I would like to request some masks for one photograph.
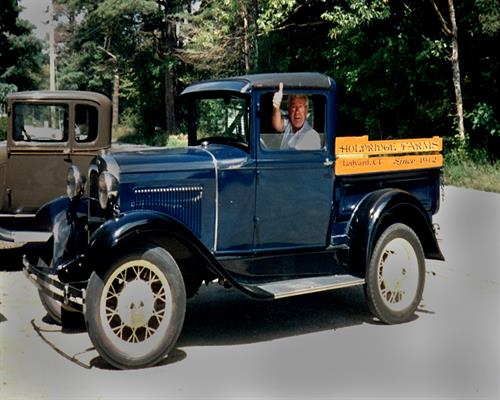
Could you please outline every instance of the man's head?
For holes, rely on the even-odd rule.
[[[288,102],[288,111],[289,117],[293,132],[296,132],[302,128],[306,120],[308,112],[308,99],[306,95],[299,94],[289,95]]]

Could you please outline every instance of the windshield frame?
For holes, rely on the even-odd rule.
[[[188,111],[188,140],[189,146],[197,146],[201,144],[225,144],[237,147],[247,152],[250,152],[251,142],[252,119],[251,115],[252,111],[251,106],[251,96],[237,92],[231,91],[210,91],[186,96]],[[220,135],[215,135],[208,137],[198,137],[199,117],[198,102],[205,100],[214,100],[221,99],[223,102],[225,98],[243,100],[245,104],[245,109],[243,117],[244,121],[244,141],[236,140],[236,137]]]

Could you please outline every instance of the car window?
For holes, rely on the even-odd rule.
[[[75,108],[75,140],[78,142],[85,143],[94,141],[97,137],[98,125],[98,112],[97,108],[92,106],[78,104]]]
[[[287,151],[306,150],[318,150],[324,147],[325,143],[326,121],[326,99],[324,95],[301,93],[284,93],[280,111],[284,126],[284,131],[279,131],[273,127],[272,120],[273,105],[272,102],[274,92],[269,92],[262,95],[260,103],[261,104],[260,121],[260,146],[262,150],[270,150],[274,151],[279,150]],[[305,104],[307,112],[302,108],[305,113],[304,129],[299,130],[298,134],[293,134],[289,112],[292,97],[298,97],[302,99],[302,104]]]
[[[234,144],[242,146],[248,146],[249,140],[249,108],[246,100],[241,97],[227,95],[223,97],[196,99],[195,110],[195,118],[196,138],[197,144],[202,142]]]
[[[68,135],[68,106],[56,104],[14,104],[14,133],[13,137],[15,141],[36,142],[58,142],[67,141]]]

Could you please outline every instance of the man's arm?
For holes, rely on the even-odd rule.
[[[274,94],[273,99],[272,121],[271,122],[273,127],[276,131],[280,133],[284,131],[284,122],[281,113],[281,104],[283,96],[283,84],[281,81],[279,85],[279,90]]]

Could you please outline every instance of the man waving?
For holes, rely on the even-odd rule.
[[[315,150],[320,149],[321,145],[320,136],[312,127],[307,120],[308,111],[309,107],[307,95],[301,94],[293,94],[288,96],[288,117],[283,117],[281,113],[281,103],[283,99],[283,83],[280,83],[278,91],[274,94],[273,99],[272,124],[273,128],[278,132],[283,133],[280,149],[285,150],[291,149],[300,150]]]

